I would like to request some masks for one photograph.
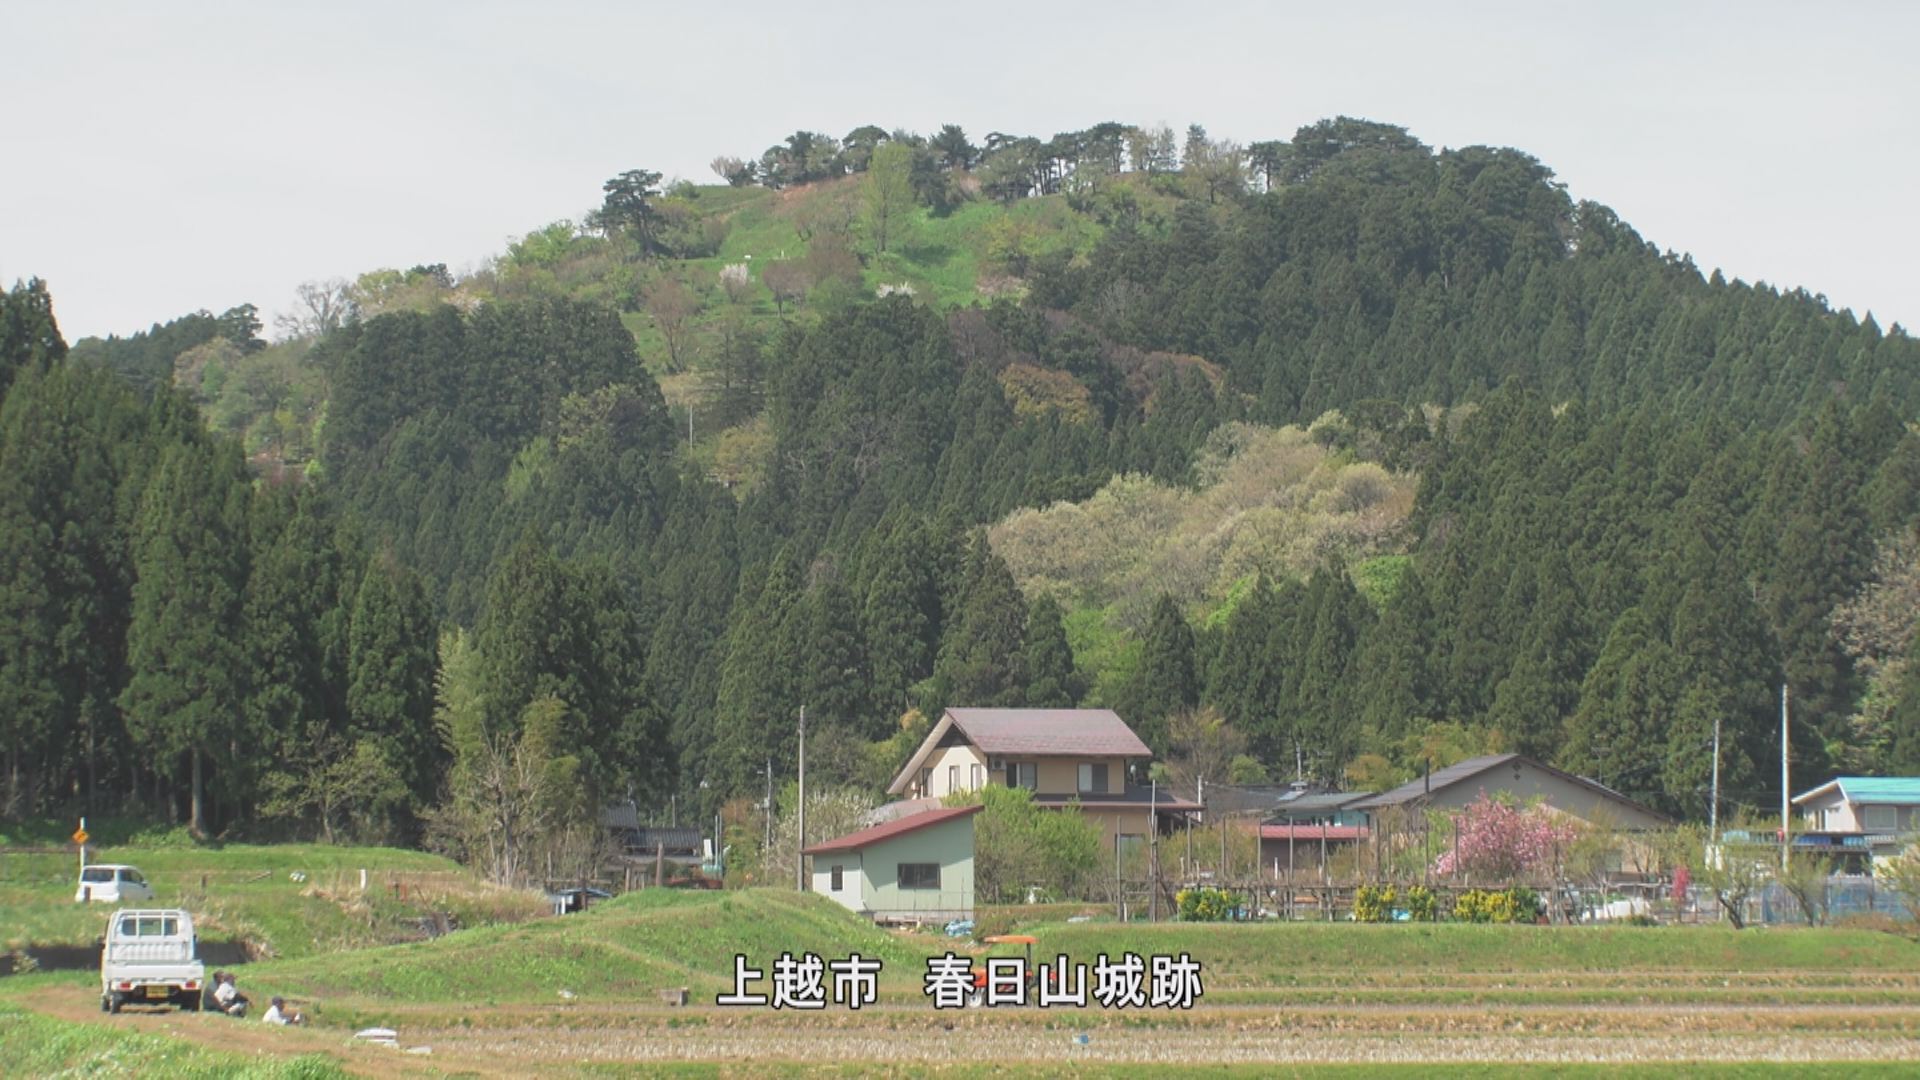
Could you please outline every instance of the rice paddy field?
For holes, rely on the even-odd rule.
[[[0,1044],[29,1075],[370,1075],[374,1076],[717,1075],[1161,1076],[1203,1072],[1242,1075],[1896,1076],[1920,1073],[1920,943],[1879,930],[1312,924],[1246,925],[1063,923],[1058,912],[1023,912],[1037,958],[1188,954],[1201,963],[1204,994],[1189,1010],[1013,1007],[936,1010],[922,990],[929,955],[1016,955],[1020,948],[875,929],[819,897],[755,890],[728,893],[640,892],[582,914],[484,926],[413,944],[331,946],[241,967],[243,988],[257,999],[281,993],[309,1014],[308,1026],[284,1029],[215,1015],[132,1010],[102,1015],[92,974],[55,971],[0,979]],[[763,970],[783,951],[839,960],[855,953],[882,961],[875,1002],[856,1011],[834,1004],[818,1012],[714,1004],[731,986],[736,952]],[[397,1031],[397,1048],[357,1043],[353,1033],[374,1025]],[[683,987],[689,1003],[669,1005],[661,993]]]

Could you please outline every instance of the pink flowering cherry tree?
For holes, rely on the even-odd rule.
[[[1434,871],[1442,875],[1464,874],[1469,880],[1483,882],[1511,882],[1519,879],[1532,870],[1550,865],[1557,851],[1564,851],[1576,838],[1576,826],[1539,807],[1522,809],[1506,801],[1492,799],[1484,793],[1458,813],[1455,845],[1435,860]]]

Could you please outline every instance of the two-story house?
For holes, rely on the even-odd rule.
[[[1105,709],[1035,709],[948,708],[888,788],[890,795],[907,800],[942,799],[953,793],[973,791],[991,784],[1024,787],[1033,793],[1034,804],[1059,810],[1073,805],[1101,827],[1104,848],[1122,854],[1144,842],[1154,829],[1165,830],[1176,819],[1200,810],[1199,804],[1131,780],[1130,771],[1149,762],[1151,751],[1114,711]]]
[[[1801,812],[1805,832],[1794,837],[1795,850],[1826,851],[1843,857],[1849,868],[1860,868],[1868,858],[1884,858],[1898,853],[1913,835],[1920,832],[1920,778],[1837,777],[1792,799]]]

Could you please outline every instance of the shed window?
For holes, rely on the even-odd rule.
[[[937,890],[940,886],[940,866],[936,863],[900,863],[897,867],[897,878],[900,889],[924,889]]]
[[[1866,831],[1880,831],[1891,832],[1897,830],[1897,808],[1893,806],[1883,806],[1869,805],[1864,808],[1865,812],[1864,818]]]
[[[840,865],[835,865],[831,868],[830,881],[830,891],[835,892],[843,891],[843,867]]]
[[[1095,764],[1083,763],[1078,766],[1078,791],[1082,793],[1106,793],[1108,789],[1108,765],[1104,763]]]

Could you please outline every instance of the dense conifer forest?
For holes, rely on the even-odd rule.
[[[1776,801],[1780,687],[1791,688],[1796,776],[1920,770],[1920,345],[1814,296],[1703,274],[1511,148],[1430,149],[1399,127],[1342,118],[1249,146],[1113,124],[1043,139],[858,129],[840,141],[803,131],[753,159],[717,159],[724,186],[670,185],[642,169],[608,180],[596,214],[527,234],[489,268],[458,278],[433,265],[314,287],[271,343],[251,306],[67,347],[53,317],[59,282],[16,284],[0,310],[0,811],[38,816],[82,807],[186,820],[209,832],[411,840],[445,830],[527,770],[569,780],[557,821],[611,799],[712,809],[791,771],[798,708],[810,716],[809,764],[830,782],[880,787],[943,705],[1111,705],[1176,761],[1204,738],[1230,747],[1231,779],[1306,776],[1374,787],[1492,749],[1536,754],[1682,817],[1705,818],[1715,723],[1728,807]]]

